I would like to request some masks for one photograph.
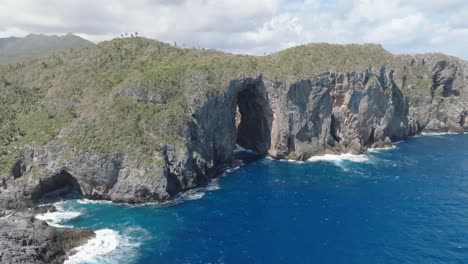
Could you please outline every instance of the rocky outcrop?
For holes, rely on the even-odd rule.
[[[167,201],[181,192],[201,185],[224,169],[238,163],[233,151],[236,145],[279,159],[306,160],[313,156],[331,153],[360,153],[371,147],[389,147],[393,142],[421,132],[450,132],[463,133],[468,131],[468,63],[443,55],[394,56],[375,47],[371,49],[376,58],[371,66],[342,72],[302,73],[302,65],[306,70],[323,68],[303,60],[296,65],[290,58],[315,57],[306,47],[299,48],[300,57],[289,56],[292,52],[262,58],[226,57],[232,64],[221,60],[218,53],[193,53],[135,39],[137,46],[124,41],[101,44],[113,51],[100,56],[100,62],[108,66],[120,63],[126,67],[137,67],[137,74],[121,79],[113,72],[104,74],[100,77],[93,76],[87,68],[95,65],[95,60],[57,60],[45,69],[32,67],[37,78],[25,79],[17,76],[30,69],[24,65],[9,66],[2,76],[4,93],[0,99],[0,113],[5,113],[0,120],[0,129],[6,136],[1,138],[6,146],[0,146],[0,157],[12,158],[7,171],[0,176],[0,208],[27,211],[46,193],[60,189],[74,191],[87,198],[133,203]],[[54,129],[40,128],[22,142],[24,134],[17,122],[16,100],[6,100],[5,98],[36,92],[37,87],[53,87],[38,89],[43,97],[25,100],[24,105],[31,101],[34,107],[26,108],[33,115],[24,122],[32,122],[37,117],[43,122],[53,125]],[[162,64],[183,55],[197,62],[192,65],[184,64],[146,70],[143,63],[133,64],[125,59],[132,57],[118,53],[127,48],[132,47],[128,52],[148,45],[148,49],[135,53],[135,58],[166,58]],[[45,224],[25,214],[15,214],[19,221],[9,221],[10,228],[21,233]],[[74,233],[46,228],[47,233],[37,243],[54,243],[57,232],[63,232],[73,237]],[[60,260],[68,247],[58,248],[61,254],[45,246],[44,261],[52,261],[53,256]],[[2,236],[5,249],[16,242],[18,235]],[[85,148],[80,140],[98,145],[104,139],[103,148]],[[155,125],[147,129],[139,117],[154,121]],[[143,155],[130,151],[134,143],[138,143]],[[246,66],[254,72],[250,76],[237,69]],[[75,86],[68,86],[66,74],[75,78]],[[138,120],[120,125],[128,115]],[[161,138],[172,132],[177,140],[170,140]],[[226,67],[226,71],[210,68],[212,64]],[[112,133],[105,130],[123,128],[123,133]],[[95,132],[108,134],[102,138]],[[155,56],[140,56],[146,52]],[[67,93],[72,100],[62,95]],[[37,136],[41,143],[34,142]],[[285,71],[296,71],[292,75]],[[159,115],[153,119],[147,117]]]
[[[189,99],[192,110],[192,117],[184,126],[184,145],[164,145],[149,164],[138,167],[133,159],[124,153],[105,155],[78,152],[73,147],[54,142],[42,147],[31,147],[23,149],[0,191],[1,203],[4,208],[26,208],[32,206],[44,193],[68,186],[90,199],[101,199],[133,203],[163,201],[170,199],[180,192],[200,185],[216,175],[221,168],[231,166],[235,161],[233,150],[236,144],[277,159],[306,160],[315,155],[330,153],[360,153],[371,147],[389,147],[394,142],[423,131],[452,132],[463,132],[468,128],[466,102],[459,99],[466,95],[464,75],[460,72],[463,67],[452,62],[432,62],[425,60],[424,67],[432,67],[432,85],[428,89],[425,96],[408,96],[401,90],[406,86],[405,75],[390,68],[370,69],[361,72],[339,73],[326,72],[310,78],[292,82],[271,79],[262,75],[231,80],[224,92],[213,94],[195,94]],[[149,97],[139,93],[139,100],[144,101]],[[123,93],[117,96],[127,96]]]
[[[31,212],[21,212],[4,210],[0,212],[0,263],[50,264],[55,263],[62,263],[67,257],[67,253],[73,248],[85,243],[89,239],[94,237],[94,233],[88,229],[55,228],[50,226],[44,221],[35,219]]]
[[[275,113],[272,146],[269,153],[273,158],[285,158],[299,160],[305,160],[314,155],[322,155],[328,153],[359,153],[370,147],[390,145],[392,140],[396,140],[407,137],[410,133],[408,117],[408,102],[393,80],[393,71],[387,71],[383,68],[378,74],[368,71],[360,73],[349,73],[345,74],[325,73],[314,78],[291,84],[285,92],[285,96],[279,96],[277,102],[273,108]]]
[[[404,82],[409,74],[400,73],[403,77],[402,85],[408,86],[408,91],[406,95],[409,100],[409,118],[415,132],[444,132],[463,133],[467,131],[465,123],[466,115],[466,111],[468,107],[468,68],[466,62],[453,58],[449,59],[443,58],[436,54],[411,56],[411,62],[406,61],[405,69],[415,69],[411,78],[422,80],[418,83],[409,84]],[[424,79],[428,79],[427,85]]]

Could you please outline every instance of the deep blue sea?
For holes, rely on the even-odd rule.
[[[328,156],[302,163],[262,159],[248,163],[236,170],[227,173],[207,186],[184,194],[172,204],[136,206],[101,203],[78,199],[57,203],[62,212],[41,216],[54,220],[56,224],[80,227],[89,227],[98,232],[97,238],[84,246],[66,263],[361,263],[468,263],[468,135],[433,135],[416,137],[398,144],[392,149],[371,152],[361,155]]]

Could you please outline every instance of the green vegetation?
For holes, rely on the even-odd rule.
[[[5,62],[11,62],[24,60],[33,57],[43,57],[59,51],[67,51],[71,49],[77,49],[95,45],[91,42],[72,34],[68,34],[63,36],[50,36],[31,34],[23,38],[17,38],[13,37],[0,39],[0,63]]]
[[[407,95],[421,95],[414,87],[430,87],[430,70],[426,66],[410,67],[405,58],[394,56],[377,45],[345,45],[315,44],[302,46],[265,56],[234,55],[211,50],[182,49],[160,42],[137,37],[111,40],[94,46],[57,53],[45,58],[38,58],[23,62],[0,65],[0,171],[5,168],[17,150],[27,145],[40,146],[55,142],[68,145],[79,151],[106,154],[124,152],[141,161],[152,159],[164,144],[184,148],[186,126],[190,123],[192,107],[206,95],[224,92],[230,80],[244,76],[256,77],[261,74],[273,79],[292,81],[310,77],[325,71],[341,72],[360,71],[370,68],[377,70],[384,66],[395,69],[397,73],[406,78],[403,89]]]
[[[394,64],[393,55],[385,50],[379,45],[370,44],[360,45],[355,44],[347,45],[324,44],[313,44],[300,46],[288,49],[271,55],[267,57],[271,62],[271,71],[275,78],[296,80],[302,78],[309,78],[315,74],[322,72],[345,72],[362,71],[366,69],[373,68],[379,69],[382,66]]]

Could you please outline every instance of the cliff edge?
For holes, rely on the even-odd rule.
[[[211,50],[184,49],[144,38],[127,38],[108,41],[95,46],[68,52],[59,52],[47,58],[0,66],[0,198],[2,208],[22,209],[31,207],[44,193],[68,186],[88,198],[135,203],[169,200],[180,192],[197,186],[216,176],[220,169],[231,166],[235,160],[233,153],[236,144],[276,159],[306,160],[315,155],[330,153],[360,153],[371,147],[383,147],[421,132],[446,132],[463,133],[468,131],[468,62],[441,54],[406,55],[394,56],[378,45],[344,45],[316,44],[301,46],[262,57],[228,54]]]

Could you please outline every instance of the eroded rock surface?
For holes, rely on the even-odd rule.
[[[67,257],[67,253],[73,248],[83,244],[89,239],[94,237],[94,233],[88,229],[57,228],[49,226],[46,222],[34,218],[33,212],[21,212],[6,210],[0,210],[0,263],[5,264],[13,263],[36,264],[48,264],[63,263]]]
[[[27,211],[47,192],[67,188],[88,198],[134,203],[167,201],[183,191],[202,185],[225,168],[238,164],[233,152],[236,145],[279,159],[306,160],[315,155],[330,153],[360,153],[371,147],[390,147],[394,142],[422,132],[448,132],[463,133],[468,131],[468,63],[452,57],[436,54],[394,56],[376,45],[351,45],[346,47],[321,44],[316,47],[304,46],[263,57],[234,56],[210,51],[204,52],[184,50],[148,40],[138,38],[104,43],[92,49],[56,55],[43,61],[0,67],[0,115],[0,159],[0,209]],[[18,230],[17,236],[3,235],[2,247],[11,247],[24,232],[45,224],[26,214],[16,214],[17,221],[6,220],[12,230]],[[63,252],[69,247],[59,248],[61,254],[46,246],[55,242],[60,232],[76,237],[72,231],[58,231],[51,228],[32,245],[44,243],[44,254],[51,261],[62,260]]]
[[[196,187],[215,176],[220,168],[229,167],[235,160],[233,153],[236,144],[274,158],[283,159],[306,160],[315,155],[330,153],[360,153],[371,147],[389,147],[393,142],[421,132],[455,132],[462,133],[467,130],[466,85],[465,73],[453,62],[426,62],[424,67],[433,67],[433,85],[420,96],[406,96],[401,89],[404,82],[400,72],[384,68],[360,72],[340,73],[325,72],[311,78],[292,82],[270,79],[263,75],[232,80],[223,93],[211,95],[194,95],[192,100],[199,103],[193,106],[192,119],[188,121],[183,132],[185,136],[184,146],[164,145],[148,165],[136,167],[134,162],[124,153],[105,156],[91,153],[79,153],[69,146],[52,142],[44,147],[28,147],[23,149],[0,190],[1,203],[4,208],[28,208],[44,193],[69,185],[88,198],[134,203],[167,200],[184,190]],[[240,113],[241,119],[236,125],[236,108]]]

